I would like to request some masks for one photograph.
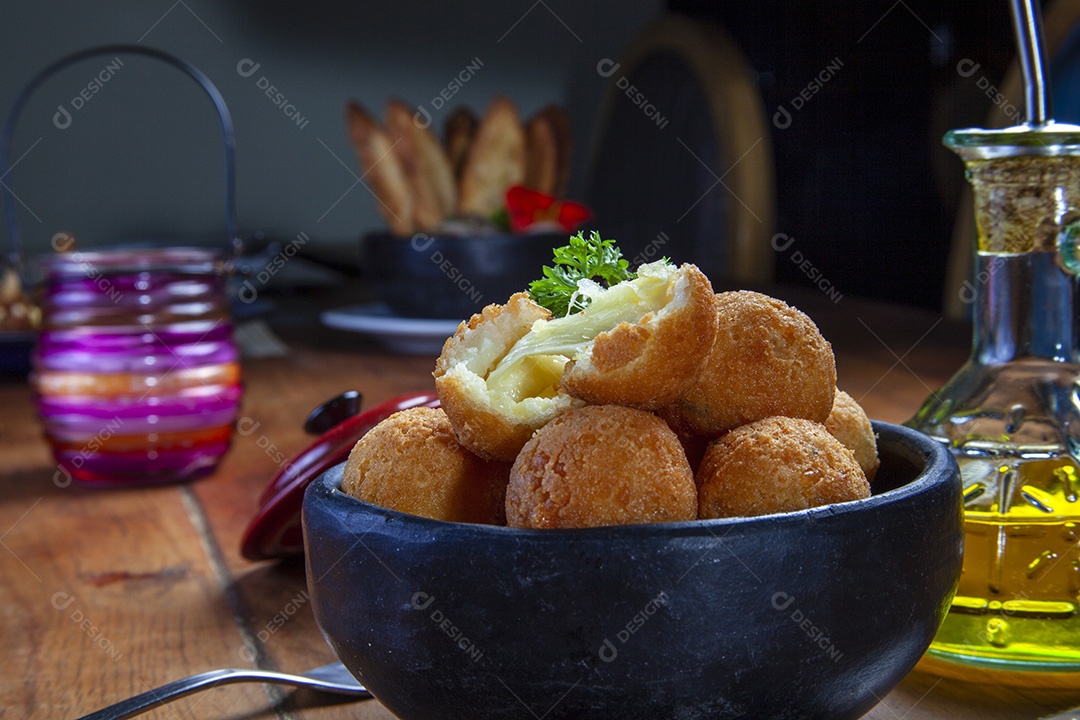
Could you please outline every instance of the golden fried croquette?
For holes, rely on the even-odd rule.
[[[636,409],[610,406],[588,406],[568,411],[538,430],[524,447],[512,467],[506,500],[507,523],[513,527],[540,528],[566,528],[693,520],[697,515],[697,498],[692,472],[675,434],[656,415]]]
[[[832,409],[825,423],[826,429],[851,451],[870,482],[872,482],[880,463],[877,451],[876,440],[870,420],[861,406],[846,392],[837,389]]]
[[[674,427],[712,438],[741,425],[775,415],[802,418],[821,423],[826,420],[832,406],[836,379],[835,362],[831,346],[821,335],[813,321],[800,311],[775,298],[751,291],[717,293],[716,302],[719,324],[714,342],[695,382],[675,402],[658,413]]]
[[[803,419],[770,417],[736,428],[710,444],[698,472],[699,518],[751,516],[790,511],[869,497],[870,489],[865,475],[851,452],[820,424]]]
[[[717,320],[713,307],[713,291],[708,279],[695,265],[685,264],[677,269],[668,263],[660,262],[639,267],[637,280],[620,284],[603,292],[581,314],[554,321],[552,331],[564,336],[571,330],[593,336],[592,343],[571,356],[561,380],[568,394],[594,404],[615,404],[653,410],[671,403],[690,387],[703,365],[716,333]]]
[[[674,400],[696,377],[717,329],[710,282],[696,266],[686,264],[679,268],[663,261],[640,266],[637,279],[606,288],[586,282],[583,291],[591,297],[591,303],[577,314],[535,323],[529,332],[518,340],[489,376],[489,384],[518,383],[521,377],[531,375],[538,360],[563,364],[559,384],[569,394],[592,404],[614,404],[653,410]]]
[[[551,312],[531,301],[526,293],[516,293],[503,305],[490,305],[459,326],[455,334],[446,341],[433,373],[441,405],[449,418],[460,443],[481,457],[510,462],[536,429],[542,426],[562,411],[582,403],[559,390],[558,383],[566,360],[562,357],[538,357],[531,362],[527,372],[520,372],[509,381],[495,385],[489,384],[488,377],[519,339],[529,333],[534,323],[550,320]]]
[[[342,487],[344,492],[367,502],[398,511],[444,521],[497,524],[505,523],[504,500],[510,464],[483,460],[459,445],[445,412],[436,408],[417,407],[398,412],[381,422],[358,441],[351,452],[344,469]]]
[[[693,264],[676,267],[664,261],[641,266],[636,279],[605,288],[584,281],[582,291],[592,302],[579,313],[556,319],[521,292],[503,306],[490,306],[461,326],[445,346],[435,368],[436,390],[462,444],[483,457],[512,460],[532,433],[560,412],[585,402],[655,409],[670,403],[693,383],[712,343],[717,323],[711,284]]]

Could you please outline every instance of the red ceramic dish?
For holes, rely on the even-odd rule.
[[[440,402],[434,392],[415,392],[396,397],[344,421],[324,433],[311,445],[283,466],[265,488],[260,498],[258,510],[246,529],[241,541],[241,553],[247,559],[256,561],[302,554],[304,550],[301,521],[301,508],[305,489],[317,477],[330,468],[345,461],[356,441],[376,425],[397,411],[419,406],[438,407]]]

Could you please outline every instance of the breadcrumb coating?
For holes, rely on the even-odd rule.
[[[512,467],[506,500],[507,524],[513,527],[536,528],[566,528],[693,520],[697,514],[697,496],[692,472],[676,436],[665,423],[650,412],[612,405],[571,409],[538,431],[526,444]]]
[[[832,409],[825,423],[826,429],[850,450],[866,475],[868,481],[872,482],[880,463],[876,443],[876,438],[870,421],[864,410],[848,393],[837,389]]]
[[[865,475],[851,452],[820,424],[803,419],[770,417],[736,428],[710,444],[697,474],[699,490],[699,518],[712,518],[750,516],[792,511],[870,497],[870,487]]]
[[[820,423],[825,421],[832,407],[836,381],[835,361],[831,347],[808,316],[776,298],[750,291],[717,293],[715,300],[719,323],[714,342],[695,382],[672,404],[660,410],[660,415],[682,431],[713,438],[741,425],[772,416],[801,418]]]
[[[342,489],[345,493],[382,507],[438,520],[473,523],[505,524],[504,498],[511,464],[483,460],[462,447],[458,442],[446,414],[439,408],[416,407],[395,413],[365,434],[354,446],[344,468]]]
[[[563,379],[564,386],[569,394],[594,404],[615,404],[654,410],[671,403],[690,387],[703,365],[715,337],[717,324],[711,283],[695,265],[685,264],[668,279],[663,302],[658,311],[645,313],[637,322],[623,322],[595,336],[590,351],[584,352],[568,364]]]

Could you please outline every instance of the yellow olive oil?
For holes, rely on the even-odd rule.
[[[965,506],[965,548],[962,576],[951,609],[931,648],[932,656],[992,666],[1000,663],[1049,670],[1063,662],[1074,667],[1080,662],[1080,616],[1077,600],[1080,583],[1080,468],[1071,457],[1038,459],[961,458]]]

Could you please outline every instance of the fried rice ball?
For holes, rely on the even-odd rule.
[[[876,440],[870,420],[864,410],[848,393],[837,389],[832,409],[825,423],[826,429],[851,451],[870,482],[872,482],[880,463],[877,451]]]
[[[511,464],[481,460],[458,443],[446,414],[439,408],[416,407],[397,412],[370,430],[354,446],[344,467],[342,488],[345,493],[375,505],[433,519],[455,522],[505,524],[504,499]]]
[[[693,475],[677,437],[664,422],[651,413],[623,406],[586,406],[566,412],[542,428],[528,441],[513,465],[506,497],[507,523],[512,527],[535,528],[568,528],[692,520],[697,516],[697,497]]]
[[[550,320],[551,313],[531,300],[526,293],[516,293],[503,305],[490,305],[460,325],[454,335],[446,341],[433,373],[441,405],[449,418],[459,442],[480,457],[511,462],[534,431],[565,410],[583,404],[561,390],[558,383],[566,358],[536,358],[526,372],[521,372],[508,382],[493,386],[488,383],[488,377],[519,339],[528,334],[535,323]]]
[[[781,415],[823,423],[832,408],[836,380],[835,361],[831,347],[808,316],[778,299],[752,291],[734,291],[716,294],[716,309],[719,320],[718,331],[702,369],[694,383],[672,404],[660,411],[660,415],[682,433],[688,432],[713,439],[734,428],[767,417]]]
[[[587,402],[655,409],[671,403],[694,382],[715,336],[717,320],[711,284],[695,265],[674,266],[662,261],[641,266],[636,279],[607,288],[585,281],[579,287],[592,301],[579,313],[557,318],[519,292],[504,306],[490,306],[461,326],[444,346],[434,373],[437,392],[462,444],[482,457],[512,461],[533,432],[563,411]]]
[[[698,472],[699,498],[699,518],[751,516],[790,511],[870,497],[870,487],[865,475],[851,452],[820,424],[803,419],[771,417],[736,428],[710,444]]]
[[[713,291],[709,279],[694,265],[685,264],[678,268],[663,261],[640,266],[637,280],[612,287],[595,296],[592,303],[580,314],[554,321],[551,330],[560,335],[580,334],[594,339],[587,345],[578,344],[565,369],[562,381],[568,394],[594,404],[615,404],[653,411],[672,402],[688,389],[697,376],[714,341],[718,322],[713,309]],[[554,328],[560,322],[565,327]]]

